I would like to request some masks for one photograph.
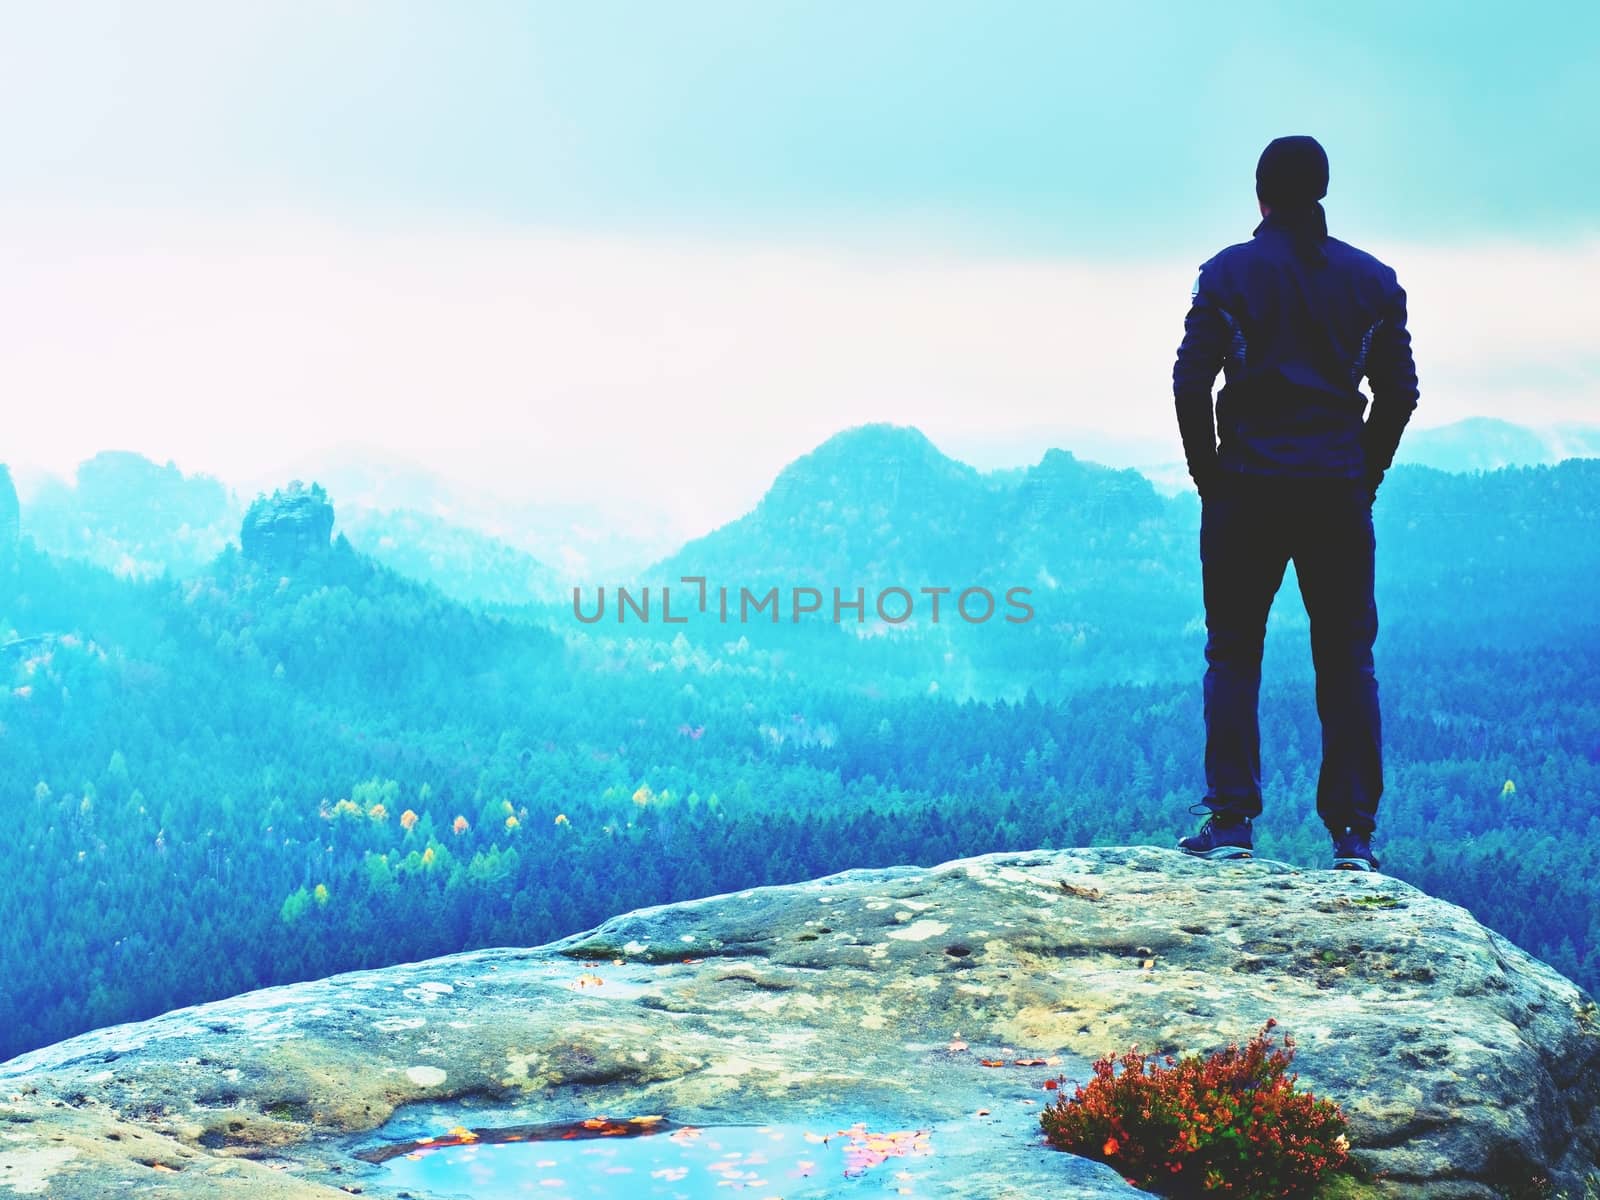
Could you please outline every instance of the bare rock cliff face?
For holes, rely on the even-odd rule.
[[[441,1130],[648,1113],[695,1125],[873,1117],[925,1129],[932,1162],[952,1167],[933,1194],[972,1197],[1137,1195],[1110,1168],[1046,1149],[1037,1126],[1048,1078],[1085,1078],[1092,1057],[1133,1044],[1150,1051],[1204,1051],[1247,1038],[1272,1016],[1297,1040],[1301,1083],[1345,1107],[1358,1159],[1391,1197],[1466,1198],[1524,1195],[1536,1176],[1578,1198],[1600,1155],[1600,1025],[1588,995],[1452,906],[1388,877],[1301,870],[1265,861],[1216,866],[1150,847],[1001,853],[928,868],[866,870],[629,913],[549,947],[482,951],[263,991],[80,1037],[0,1065],[0,1189],[68,1199],[125,1195],[276,1198],[401,1195],[385,1168],[356,1158],[404,1125]]]
[[[328,554],[335,513],[325,491],[316,483],[307,488],[298,479],[284,489],[276,490],[271,497],[260,496],[248,508],[241,527],[240,544],[245,558],[276,568],[289,569],[305,561]]]

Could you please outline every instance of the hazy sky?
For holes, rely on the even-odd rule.
[[[1314,132],[1330,150],[1332,230],[1392,261],[1411,295],[1425,425],[1481,414],[1532,422],[1600,419],[1600,323],[1592,315],[1600,246],[1600,5],[1446,4],[1202,5],[842,3],[265,3],[0,4],[0,460],[61,470],[100,448],[128,448],[235,479],[262,479],[335,446],[424,460],[455,480],[554,499],[603,493],[610,505],[660,505],[689,533],[737,514],[784,463],[843,426],[873,419],[916,423],[948,451],[987,461],[1030,461],[1088,427],[1178,458],[1168,383],[1195,264],[1255,225],[1251,173],[1262,144],[1282,132]]]

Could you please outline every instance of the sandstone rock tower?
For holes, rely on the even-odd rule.
[[[335,516],[333,506],[322,487],[314,483],[308,488],[298,479],[269,496],[261,495],[250,505],[242,524],[240,538],[242,553],[250,560],[278,568],[290,568],[328,553]]]

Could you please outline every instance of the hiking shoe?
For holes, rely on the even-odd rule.
[[[1333,869],[1374,872],[1379,871],[1379,864],[1370,847],[1370,835],[1347,828],[1334,834],[1334,850]]]
[[[1178,847],[1189,854],[1210,860],[1249,859],[1253,853],[1252,824],[1250,818],[1238,818],[1214,812],[1206,820],[1196,834],[1179,840]]]

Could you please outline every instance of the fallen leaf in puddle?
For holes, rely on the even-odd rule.
[[[863,1125],[857,1124],[851,1128],[850,1142],[846,1149],[846,1176],[859,1175],[889,1158],[933,1153],[926,1130],[902,1131],[887,1134],[867,1133]]]

